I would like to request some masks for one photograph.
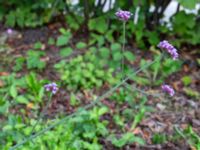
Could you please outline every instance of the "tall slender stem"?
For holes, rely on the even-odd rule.
[[[40,120],[44,115],[44,112],[46,112],[50,104],[52,97],[53,94],[51,93],[49,97],[47,105],[45,107],[42,112],[41,112],[39,117],[37,121],[34,125],[33,127],[30,135],[32,135],[35,130],[35,129],[38,124]]]
[[[124,69],[125,65],[124,58],[125,44],[126,40],[126,31],[125,33],[126,29],[126,22],[123,22],[123,39],[122,52],[122,61],[121,65],[122,77],[122,81],[124,78]]]
[[[97,97],[93,102],[85,106],[79,111],[77,111],[67,116],[66,116],[60,120],[52,124],[38,132],[33,135],[31,135],[17,144],[10,148],[9,150],[14,150],[26,143],[41,135],[58,125],[64,122],[68,119],[75,116],[75,115],[79,114],[81,110],[86,110],[93,107],[94,106],[100,101],[106,97],[110,94],[112,93],[118,88],[122,85],[134,75],[136,75],[140,72],[147,68],[159,60],[160,59],[155,59],[155,60],[147,64],[135,71],[128,74],[126,78],[125,78],[116,85],[101,96]]]

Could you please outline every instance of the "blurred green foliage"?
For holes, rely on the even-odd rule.
[[[134,14],[132,20],[137,16],[138,19],[127,24],[127,30],[132,31],[127,33],[129,38],[135,41],[139,47],[143,48],[149,45],[156,45],[160,39],[167,37],[165,36],[174,37],[178,39],[175,44],[179,47],[181,43],[189,43],[194,45],[199,44],[200,38],[199,34],[200,30],[200,22],[197,15],[185,13],[187,12],[179,9],[182,7],[189,10],[194,10],[196,5],[200,2],[199,0],[193,0],[189,1],[185,0],[177,0],[178,3],[176,13],[172,15],[168,23],[162,21],[165,11],[173,0],[149,0],[143,1],[139,0],[121,1],[117,0],[113,2],[110,0],[92,0],[80,1],[76,4],[70,0],[66,1],[60,0],[52,1],[54,0],[40,0],[36,1],[32,0],[27,1],[25,0],[21,1],[13,0],[8,1],[4,0],[0,2],[0,20],[4,22],[7,26],[12,27],[18,26],[21,27],[34,27],[39,26],[54,20],[54,18],[65,18],[67,25],[73,30],[79,30],[86,27],[90,31],[95,31],[90,35],[91,37],[90,44],[97,42],[100,46],[106,42],[113,42],[113,34],[121,30],[115,17],[113,13],[119,9],[123,9],[131,11]],[[58,45],[62,44],[62,40],[67,40],[60,36],[57,42]],[[103,10],[107,7],[107,11]],[[169,23],[171,27],[168,27]]]
[[[55,65],[56,70],[60,73],[61,79],[63,82],[68,88],[69,89],[77,90],[78,89],[91,89],[94,87],[101,87],[104,83],[109,82],[107,83],[112,84],[116,82],[112,75],[112,74],[114,70],[113,69],[109,69],[105,70],[103,65],[100,64],[96,58],[95,55],[88,52],[87,54],[83,56],[79,56],[70,60],[71,61],[67,62],[63,60]]]

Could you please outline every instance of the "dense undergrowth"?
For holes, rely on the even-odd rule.
[[[80,2],[76,5],[72,5],[63,1],[56,3],[50,0],[45,1],[38,1],[30,5],[29,2],[23,3],[16,1],[7,2],[2,0],[0,7],[4,6],[15,9],[10,11],[5,8],[1,10],[0,20],[2,20],[6,26],[20,28],[27,27],[44,26],[45,23],[51,24],[50,21],[53,14],[64,17],[66,28],[53,29],[57,35],[48,37],[45,42],[37,41],[27,49],[19,54],[8,50],[16,48],[11,47],[13,41],[17,40],[15,30],[12,29],[3,35],[1,40],[2,50],[0,51],[5,57],[0,61],[4,67],[0,68],[0,117],[1,123],[0,127],[1,131],[0,136],[0,149],[4,150],[11,149],[18,149],[22,150],[33,149],[46,149],[55,150],[65,149],[70,150],[85,149],[89,150],[108,149],[131,149],[153,145],[163,145],[170,142],[177,143],[182,140],[186,140],[190,148],[200,149],[200,138],[198,134],[189,123],[183,128],[177,125],[171,126],[173,132],[168,135],[163,131],[154,132],[147,137],[147,133],[140,131],[144,119],[150,114],[156,111],[155,106],[148,103],[158,101],[165,104],[168,101],[173,102],[173,98],[164,94],[160,85],[173,82],[168,81],[169,77],[180,71],[185,63],[182,59],[174,60],[158,48],[157,44],[165,37],[178,47],[184,47],[180,45],[189,45],[198,46],[200,39],[199,34],[200,30],[199,22],[196,15],[192,14],[188,14],[184,11],[178,11],[171,19],[172,28],[167,28],[165,23],[159,24],[163,14],[155,10],[158,18],[152,16],[152,12],[147,15],[145,11],[139,11],[139,17],[136,24],[133,23],[134,14],[124,27],[122,21],[117,20],[113,13],[118,7],[127,8],[135,13],[138,6],[141,6],[141,10],[149,9],[150,5],[142,0],[140,5],[136,2],[132,2],[130,7],[126,2],[116,2],[113,8],[106,12],[102,12],[103,4],[99,3],[94,7],[97,9],[87,9],[95,5],[93,1],[84,3]],[[192,79],[188,74],[180,79],[186,91],[187,96],[194,98],[198,101],[200,97],[199,93],[187,87],[192,83]],[[51,82],[56,82],[59,89],[57,93],[48,101],[51,94],[47,92],[44,85]],[[179,1],[181,6],[188,8],[193,8],[196,3],[193,1],[189,4],[183,1]],[[73,39],[77,33],[81,33],[84,38]],[[149,49],[148,51],[136,50],[133,45],[145,49]],[[164,10],[166,6],[161,4],[159,6]],[[64,9],[69,15],[62,15]],[[77,12],[73,12],[77,7],[81,9]],[[152,1],[152,5],[157,4],[156,1]],[[120,32],[126,30],[126,35]],[[158,108],[163,109],[162,104]],[[156,19],[151,22],[152,17]],[[85,15],[80,15],[83,11]],[[181,49],[177,51],[181,54]],[[13,64],[8,67],[8,63]],[[149,28],[148,23],[152,25]]]

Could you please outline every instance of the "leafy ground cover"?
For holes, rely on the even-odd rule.
[[[17,30],[11,35],[2,30],[0,53],[1,53],[0,84],[0,108],[1,132],[0,149],[8,149],[20,142],[24,139],[39,132],[55,123],[57,125],[46,132],[22,145],[19,149],[87,149],[91,150],[106,149],[200,149],[200,117],[200,113],[199,109],[200,105],[200,93],[199,95],[200,84],[199,55],[198,46],[192,46],[190,52],[188,46],[183,46],[180,55],[180,60],[174,62],[171,58],[166,58],[162,61],[157,62],[130,78],[126,83],[120,86],[114,91],[101,99],[95,106],[87,109],[83,109],[94,102],[95,99],[108,91],[121,80],[122,75],[119,70],[121,63],[121,44],[116,40],[93,34],[91,41],[87,41],[88,32],[83,31],[76,35],[59,22],[51,24],[44,28]],[[132,45],[127,45],[125,55],[125,72],[129,73],[140,68],[161,56],[159,49],[154,46],[150,47],[148,51],[133,48]],[[58,84],[59,90],[52,98],[49,106],[33,132],[33,128],[41,113],[47,105],[49,95],[45,91],[43,85],[53,81]],[[162,92],[160,86],[163,82],[172,85],[176,92],[175,97],[167,97]],[[77,111],[77,115],[61,120]],[[112,40],[112,44],[104,44],[105,40]],[[91,22],[90,27],[94,28]]]

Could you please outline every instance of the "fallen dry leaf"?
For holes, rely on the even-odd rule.
[[[10,74],[7,72],[0,72],[0,76],[8,76]]]
[[[142,132],[140,128],[138,127],[136,128],[131,132],[135,135],[138,134],[140,134]]]
[[[27,108],[32,109],[34,106],[34,104],[32,103],[28,103],[27,106]]]

